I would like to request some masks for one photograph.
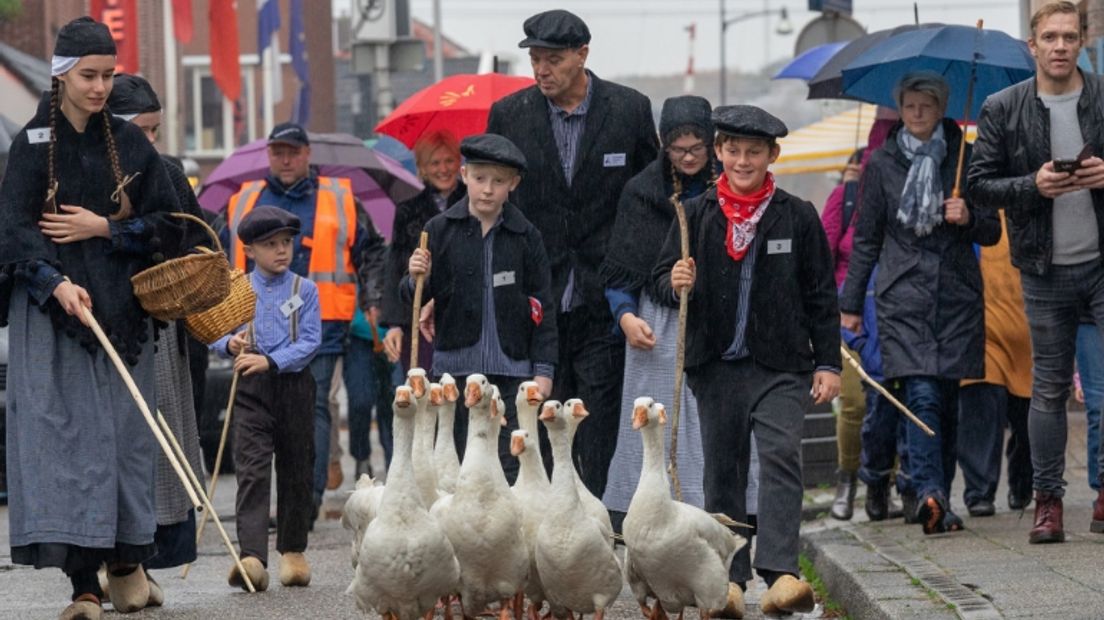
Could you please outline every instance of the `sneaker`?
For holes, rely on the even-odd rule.
[[[760,602],[761,612],[773,615],[811,612],[815,606],[815,600],[813,590],[808,583],[797,579],[792,575],[786,574],[779,577],[763,596]]]
[[[279,574],[281,584],[286,587],[304,587],[309,585],[311,580],[311,571],[309,565],[302,553],[296,552],[289,552],[281,555]]]
[[[1104,533],[1104,487],[1098,492],[1098,496],[1094,502],[1093,507],[1093,512],[1092,521],[1090,527],[1090,531],[1094,533]]]
[[[269,576],[265,567],[258,558],[251,556],[241,557],[241,564],[257,592],[262,592],[266,590],[269,582]],[[228,577],[228,584],[232,587],[240,588],[248,593],[248,588],[245,581],[238,569],[237,564],[233,564]]]
[[[1034,525],[1029,534],[1029,544],[1061,543],[1065,540],[1063,524],[1063,507],[1062,498],[1050,493],[1036,490],[1035,499],[1036,505],[1035,510]]]
[[[946,508],[942,500],[935,496],[930,494],[924,496],[918,507],[917,516],[918,520],[922,526],[923,532],[928,535],[933,534],[945,532],[944,517],[946,513]]]

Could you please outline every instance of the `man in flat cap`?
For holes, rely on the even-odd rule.
[[[383,239],[354,195],[349,179],[323,176],[310,163],[310,140],[305,128],[289,122],[275,126],[268,137],[269,174],[265,180],[246,182],[230,200],[226,212],[226,227],[222,234],[223,246],[228,248],[231,265],[245,272],[248,262],[237,234],[241,220],[257,205],[275,205],[297,215],[302,223],[302,234],[296,237],[292,271],[315,282],[318,288],[323,325],[322,345],[309,366],[318,388],[315,400],[315,445],[314,500],[320,506],[325,489],[339,486],[342,475],[339,462],[333,463],[330,458],[331,417],[329,410],[329,392],[338,362],[343,355],[347,333],[358,303],[370,321],[375,319],[382,294],[382,269],[386,250]]]
[[[838,308],[830,250],[814,205],[777,187],[768,167],[780,156],[777,140],[788,132],[782,121],[755,106],[727,106],[714,109],[713,120],[718,133],[713,146],[724,171],[716,186],[686,206],[691,258],[682,261],[679,226],[673,223],[652,274],[656,291],[667,291],[657,299],[675,307],[681,295],[690,295],[685,360],[688,383],[698,402],[704,457],[705,510],[724,513],[738,521],[746,520],[745,488],[748,482],[750,436],[754,430],[760,469],[754,569],[770,588],[759,601],[764,614],[805,613],[814,609],[813,590],[797,573],[802,499],[801,443],[805,412],[814,404],[828,403],[839,393],[841,364]],[[730,568],[730,608],[743,615],[742,591],[752,578],[750,544],[736,553]]]
[[[599,273],[624,184],[657,157],[658,143],[651,106],[647,97],[632,89],[600,79],[584,67],[589,53],[590,31],[580,17],[563,10],[552,10],[532,16],[524,22],[525,39],[518,46],[528,49],[536,84],[497,102],[491,109],[488,131],[506,136],[520,148],[529,162],[529,171],[513,195],[515,203],[542,234],[551,264],[553,298],[558,310],[559,357],[552,397],[559,399],[582,397],[592,415],[587,424],[581,426],[575,444],[576,463],[589,490],[601,498],[616,442],[624,361],[624,338],[616,332]]]

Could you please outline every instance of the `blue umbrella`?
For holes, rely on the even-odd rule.
[[[808,81],[841,49],[847,45],[848,41],[823,44],[809,49],[796,57],[777,72],[771,79],[797,79]]]
[[[947,109],[948,116],[960,118],[965,108],[972,74],[976,76],[969,117],[976,118],[985,98],[989,95],[1032,76],[1036,66],[1024,42],[999,31],[955,25],[904,32],[890,37],[868,49],[842,70],[843,90],[846,95],[871,103],[896,108],[893,93],[894,87],[903,76],[913,71],[926,70],[942,74],[952,89]]]
[[[380,134],[376,137],[365,140],[365,146],[371,149],[390,157],[395,160],[411,173],[417,175],[415,159],[413,152],[409,149],[400,141],[390,136],[384,134]]]

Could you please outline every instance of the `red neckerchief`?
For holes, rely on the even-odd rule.
[[[746,195],[737,194],[730,187],[723,172],[716,184],[718,201],[727,221],[725,246],[730,257],[736,261],[742,260],[755,236],[756,227],[773,195],[776,188],[772,172],[767,172],[763,185],[755,193]]]

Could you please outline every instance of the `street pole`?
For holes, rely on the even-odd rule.
[[[163,117],[166,139],[165,145],[168,153],[174,156],[182,155],[179,149],[179,124],[178,77],[177,73],[178,63],[173,18],[172,0],[163,0],[162,5],[163,27],[163,38],[165,69],[164,113]]]
[[[727,96],[726,61],[726,34],[727,26],[725,6],[725,0],[720,0],[720,76],[720,105],[726,105]]]
[[[433,0],[433,18],[434,22],[433,29],[433,40],[434,52],[433,56],[434,64],[434,81],[439,83],[443,78],[443,62],[441,0]]]

